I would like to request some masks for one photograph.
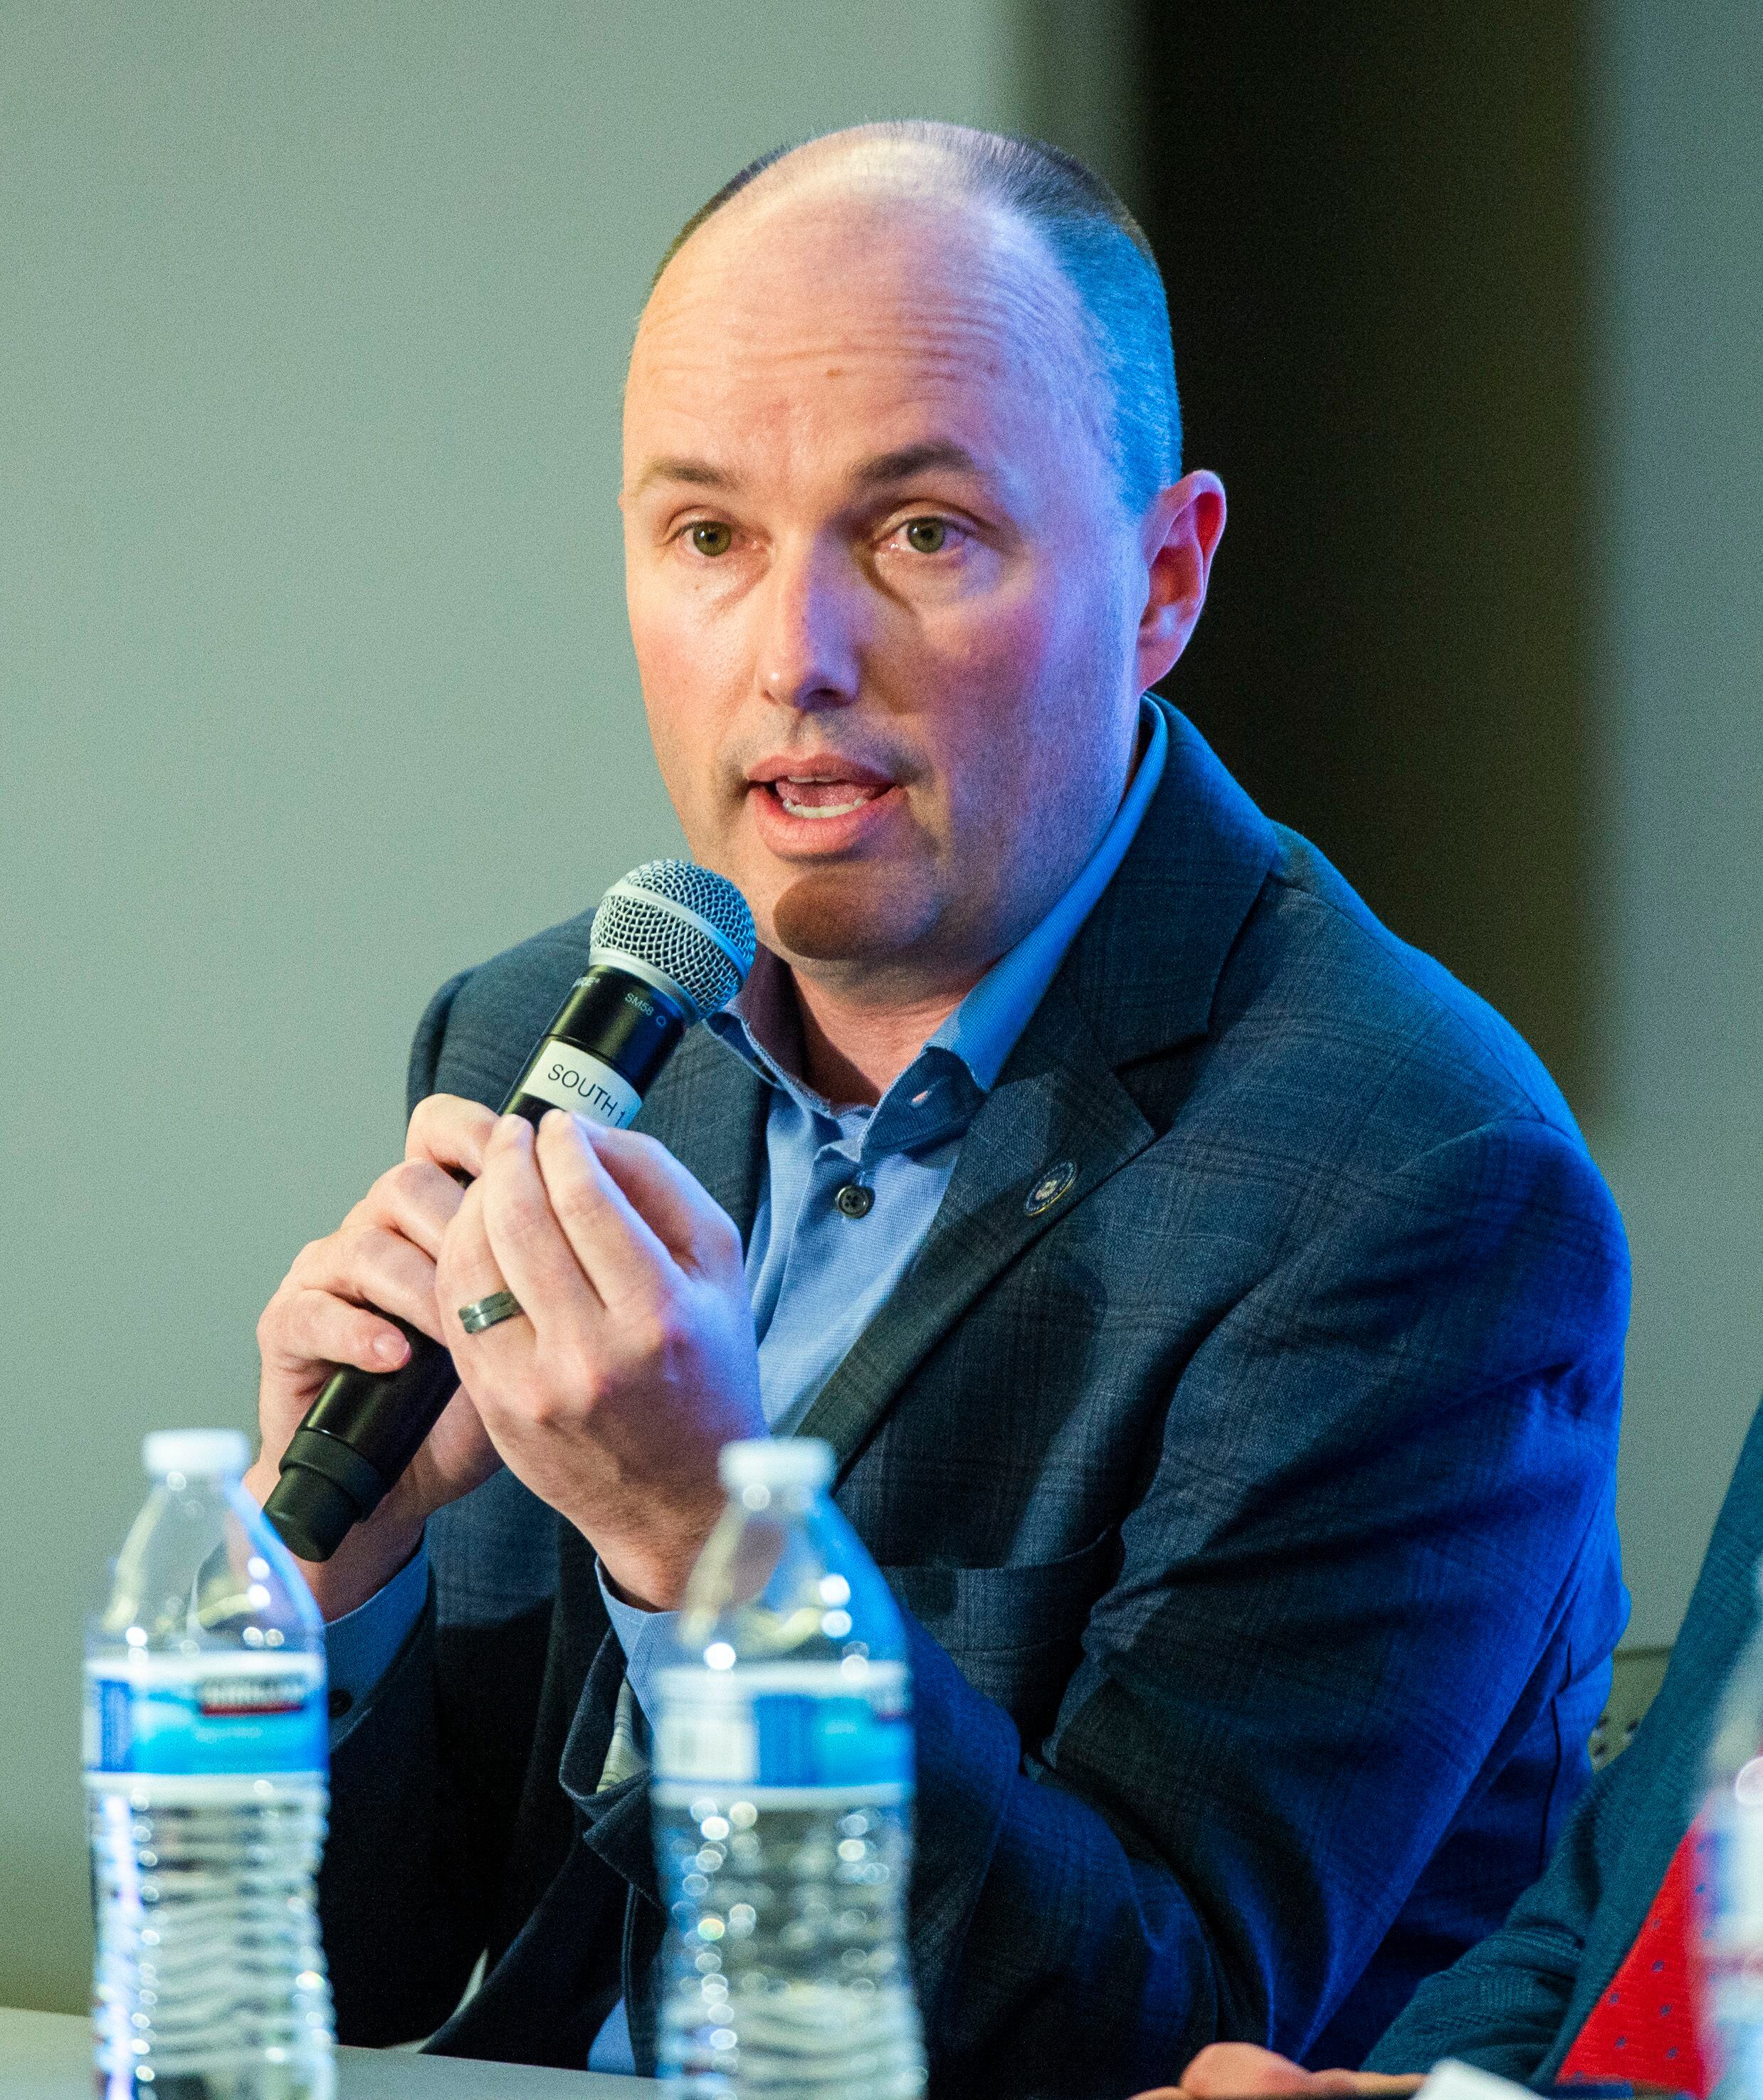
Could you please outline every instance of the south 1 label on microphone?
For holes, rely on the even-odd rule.
[[[633,1121],[641,1105],[641,1096],[626,1080],[608,1063],[572,1044],[555,1038],[547,1040],[522,1079],[516,1092],[516,1100],[535,1098],[585,1115],[595,1123],[616,1128],[625,1128]],[[515,1102],[510,1102],[510,1110],[518,1112]]]

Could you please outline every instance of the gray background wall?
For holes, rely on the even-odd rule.
[[[301,1239],[326,1229],[396,1148],[409,1028],[441,977],[593,899],[608,878],[677,838],[638,730],[613,511],[618,373],[653,256],[683,216],[740,161],[780,138],[904,110],[1036,126],[1093,155],[1133,193],[1168,154],[1153,90],[1141,133],[1123,76],[1142,55],[1129,0],[749,1],[740,10],[500,0],[166,0],[153,7],[0,0],[0,752],[6,1339],[0,1513],[9,1588],[0,1630],[0,2003],[79,2004],[87,1960],[72,1671],[82,1617],[140,1493],[135,1446],[154,1423],[250,1420],[255,1312]],[[1762,15],[1749,0],[1591,0],[1574,15],[1592,109],[1585,175],[1593,272],[1588,342],[1589,752],[1584,792],[1603,899],[1582,1012],[1601,1079],[1584,1092],[1589,1133],[1628,1215],[1638,1288],[1620,1503],[1639,1640],[1671,1637],[1763,1369],[1763,1114],[1755,1079],[1763,955],[1756,867],[1763,808],[1763,525]]]
[[[5,885],[4,1412],[0,1525],[7,1572],[0,1732],[0,2002],[77,2005],[87,1965],[73,1666],[83,1614],[139,1496],[139,1435],[156,1423],[253,1420],[255,1314],[301,1241],[327,1229],[400,1146],[403,1061],[415,1016],[445,975],[594,900],[608,879],[678,839],[646,750],[625,623],[615,497],[619,380],[649,271],[676,225],[738,165],[773,143],[871,115],[927,112],[994,125],[1014,117],[1019,55],[1005,0],[744,0],[741,7],[372,0],[89,4],[0,3],[0,834]]]

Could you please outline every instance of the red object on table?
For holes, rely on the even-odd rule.
[[[1630,2081],[1677,2089],[1705,2100],[1711,2085],[1699,2045],[1693,1991],[1698,1833],[1693,1826],[1680,1845],[1630,1952],[1581,2028],[1558,2075],[1560,2083]]]

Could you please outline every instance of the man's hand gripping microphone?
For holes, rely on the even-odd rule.
[[[751,915],[739,891],[722,878],[686,862],[664,859],[637,867],[605,893],[592,924],[589,964],[541,1037],[502,1107],[537,1124],[550,1109],[561,1106],[615,1128],[629,1125],[662,1067],[693,1021],[720,1009],[740,989],[753,962],[755,938]],[[353,1525],[369,1517],[415,1456],[458,1383],[449,1352],[404,1321],[394,1319],[411,1346],[404,1365],[389,1375],[342,1367],[325,1384],[281,1458],[279,1480],[265,1502],[265,1511],[290,1550],[305,1560],[327,1561]]]

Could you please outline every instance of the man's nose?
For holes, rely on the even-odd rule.
[[[779,705],[803,712],[846,705],[857,697],[860,679],[861,632],[864,615],[860,579],[837,549],[823,545],[807,545],[775,551],[762,591],[757,671],[763,697]]]

